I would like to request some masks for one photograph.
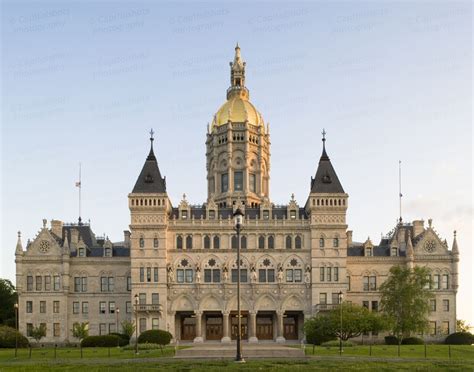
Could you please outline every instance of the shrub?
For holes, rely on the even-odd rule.
[[[121,339],[118,336],[114,335],[103,335],[101,336],[89,336],[83,339],[81,343],[82,348],[83,347],[112,347],[116,346],[121,343],[120,342]]]
[[[447,344],[454,345],[469,345],[474,344],[474,336],[472,333],[466,332],[456,332],[451,334],[445,339],[445,343]]]
[[[138,343],[153,343],[158,344],[163,346],[169,344],[172,338],[172,334],[168,332],[163,330],[150,330],[142,332],[138,338]]]
[[[333,329],[331,328],[326,316],[322,316],[318,317],[314,317],[308,320],[304,324],[304,330],[306,337],[307,344],[320,345],[325,342],[335,340],[336,338],[334,334]]]
[[[13,328],[6,326],[0,326],[0,348],[15,348],[16,334],[18,338],[18,347],[23,348],[28,347],[29,343],[28,339],[19,332],[18,332]]]
[[[398,345],[398,338],[396,336],[390,335],[389,336],[385,336],[385,344],[388,345]]]
[[[338,347],[340,346],[340,342],[338,340],[335,340],[331,341],[325,342],[320,345],[323,347]],[[351,347],[355,345],[350,341],[343,341],[342,344],[343,347]]]
[[[119,342],[118,346],[125,346],[129,344],[130,339],[128,335],[119,333],[110,333],[110,335],[113,335],[118,337],[119,338]]]
[[[424,344],[424,340],[420,338],[414,337],[408,337],[403,339],[402,340],[402,344],[405,345],[422,345]]]

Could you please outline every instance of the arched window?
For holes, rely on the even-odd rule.
[[[176,248],[178,249],[182,249],[183,247],[183,240],[182,236],[177,236],[176,241]]]
[[[333,204],[333,200],[331,198],[330,200],[330,206],[334,205]]]
[[[140,248],[144,248],[145,244],[145,242],[144,237],[140,237],[139,242],[139,244]]]
[[[246,249],[247,247],[247,240],[246,236],[242,236],[241,239],[241,247],[242,249]]]
[[[265,247],[265,238],[262,234],[260,237],[259,235],[258,244],[258,248],[260,249],[264,249]]]
[[[159,241],[157,237],[155,237],[153,241],[153,244],[154,248],[158,248],[159,246]]]
[[[324,248],[325,244],[324,238],[322,236],[319,240],[319,246],[320,248]]]
[[[289,234],[286,238],[286,249],[291,249],[292,247],[292,238]]]
[[[297,235],[299,236],[296,236],[295,241],[295,248],[297,249],[301,249],[302,247],[302,241],[301,236]]]
[[[317,206],[321,205],[320,204],[320,200],[318,198],[317,200]],[[313,204],[314,206],[314,203]]]
[[[268,248],[270,249],[274,249],[274,235],[273,237],[272,235],[268,237]]]
[[[337,237],[333,239],[333,247],[335,247],[335,248],[339,247],[339,240]]]
[[[214,236],[213,241],[213,248],[215,249],[219,249],[220,247],[220,240],[219,236]]]
[[[233,249],[237,249],[238,242],[237,237],[236,235],[233,235],[231,239],[231,248]]]
[[[191,235],[188,235],[186,238],[186,249],[192,249],[193,245],[193,240]]]
[[[206,235],[204,238],[204,248],[206,249],[210,249],[210,246],[211,244],[209,236]]]

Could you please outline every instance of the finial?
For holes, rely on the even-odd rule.
[[[183,193],[183,197],[182,195],[184,202],[186,199],[186,195],[187,194]]]
[[[238,41],[237,41],[235,49],[240,49]]]
[[[457,232],[455,229],[454,231],[453,235],[454,233],[454,238],[456,238]],[[19,233],[20,233],[20,232],[19,231]]]
[[[156,161],[156,157],[155,157],[153,149],[154,133],[156,133],[151,128],[149,133],[150,135],[150,152],[147,158],[147,160],[149,160]]]
[[[154,132],[152,128],[149,133],[150,133],[150,141],[154,141],[154,137],[152,136],[154,136]]]
[[[427,220],[429,221],[428,222],[429,228],[432,228],[432,218],[431,218]]]
[[[322,135],[323,149],[321,160],[329,160],[329,158],[326,152],[325,145],[326,139],[326,135],[327,133],[323,127]]]
[[[42,221],[43,221],[43,228],[46,228],[47,223],[47,219],[44,218]]]
[[[18,238],[21,238],[21,231],[18,231],[17,235],[18,233]]]
[[[295,196],[293,192],[291,195],[291,201],[295,201]]]
[[[322,133],[323,139],[322,137],[323,144],[326,140],[326,138],[325,137],[327,132],[326,132],[324,128],[323,129]]]

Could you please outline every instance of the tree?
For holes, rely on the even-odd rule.
[[[307,320],[304,324],[304,330],[306,338],[307,343],[315,345],[319,345],[322,343],[336,339],[334,329],[329,317],[326,315],[320,313],[314,317]]]
[[[15,320],[15,310],[14,306],[17,300],[17,294],[14,286],[10,280],[6,279],[0,279],[0,324],[8,325],[16,329]]]
[[[456,322],[456,331],[459,332],[470,332],[470,330],[472,327],[464,320],[458,319]]]
[[[427,316],[430,310],[429,305],[429,301],[433,296],[429,289],[430,279],[430,270],[425,267],[415,267],[413,270],[409,268],[400,266],[393,266],[390,270],[389,278],[380,286],[381,298],[381,309],[390,319],[390,329],[401,343],[403,338],[409,337],[411,333],[425,331],[428,326]]]
[[[127,320],[123,320],[121,323],[122,329],[122,333],[128,336],[129,338],[130,339],[133,335],[135,331],[136,328],[135,323]]]
[[[44,337],[46,336],[46,324],[42,323],[39,326],[35,327],[31,330],[31,337],[34,338],[37,343]]]
[[[89,327],[89,326],[88,322],[85,322],[81,323],[75,322],[73,325],[72,333],[73,337],[78,338],[81,342],[84,338],[88,337]]]

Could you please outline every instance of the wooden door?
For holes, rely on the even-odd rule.
[[[208,316],[206,320],[206,340],[221,340],[221,339],[223,335],[223,321],[222,316]]]
[[[231,315],[231,338],[232,340],[236,340],[237,338],[238,324],[238,319],[236,313],[235,315]],[[247,316],[243,315],[241,319],[241,339],[245,340],[246,339],[248,338],[248,320]]]
[[[256,323],[256,330],[257,338],[260,340],[272,340],[273,338],[273,318],[270,314],[269,316],[257,316]]]
[[[284,335],[285,339],[290,340],[297,340],[298,338],[298,327],[297,316],[293,315],[290,315],[284,318]]]
[[[182,318],[181,329],[181,340],[193,340],[196,336],[196,319],[188,316],[186,316]]]

